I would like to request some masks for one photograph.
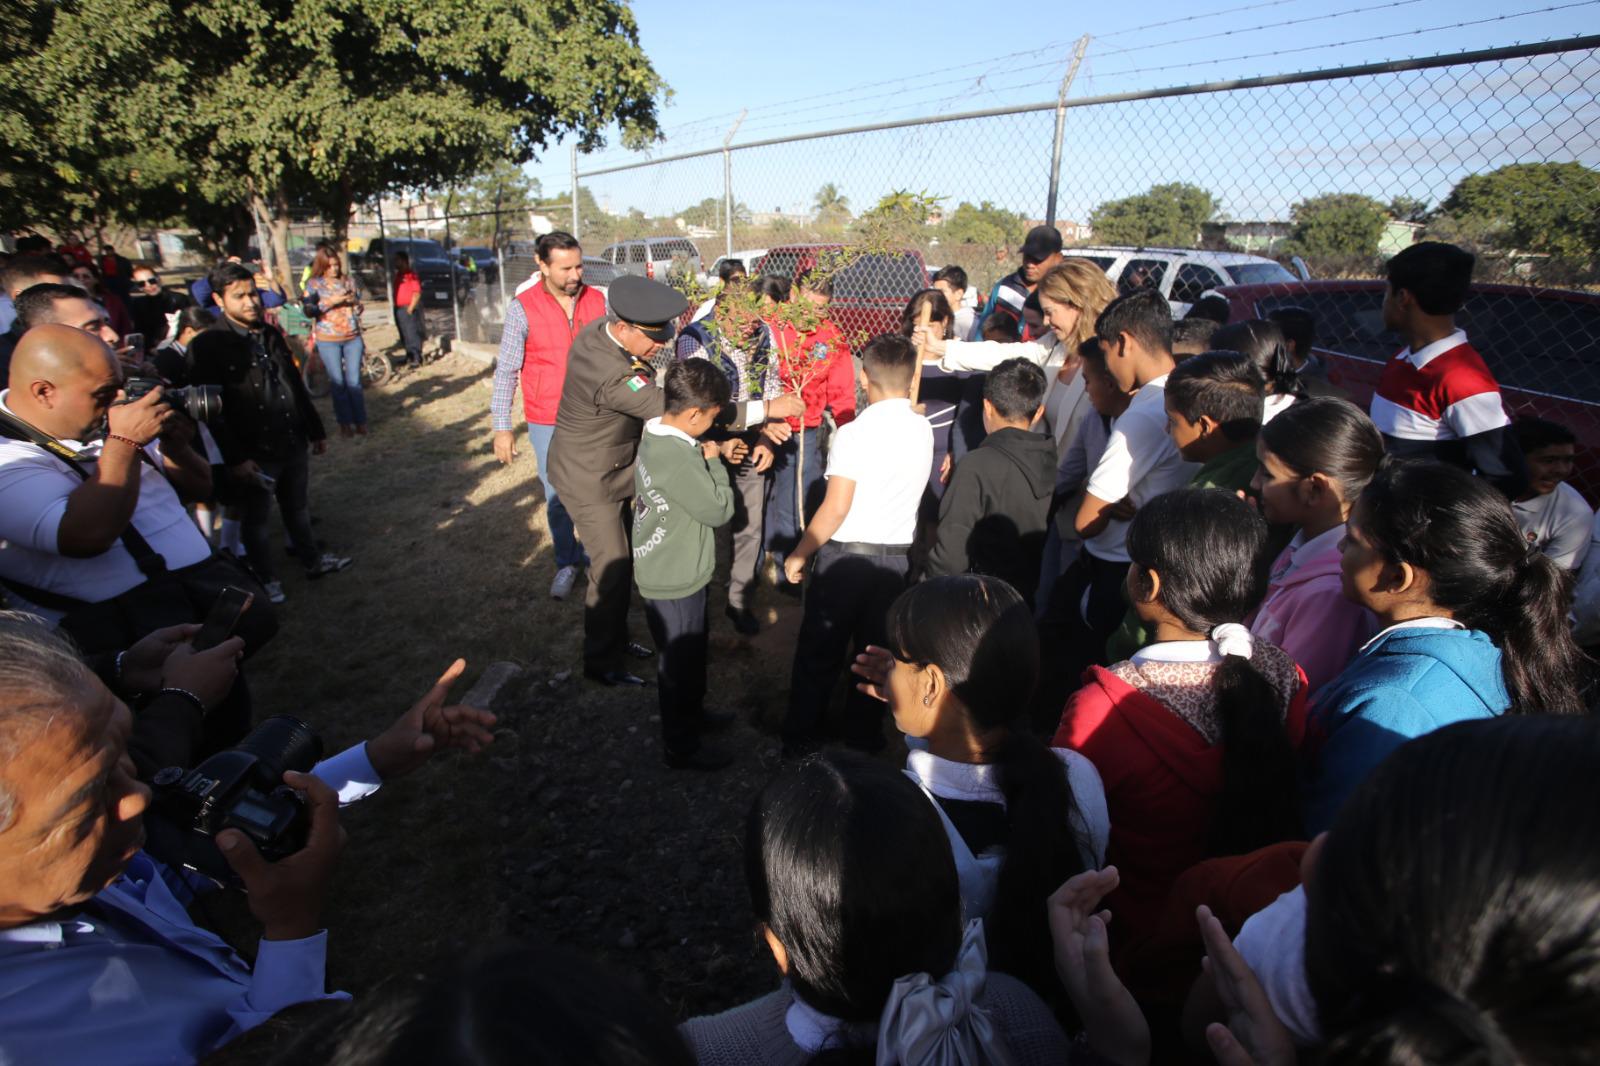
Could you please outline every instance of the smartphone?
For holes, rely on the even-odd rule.
[[[262,471],[257,470],[253,475],[261,487],[269,491],[275,491],[276,479]]]
[[[144,335],[139,332],[133,332],[124,336],[123,341],[124,348],[129,349],[136,355],[142,358],[145,351],[145,342]]]
[[[253,601],[253,593],[231,586],[225,586],[213,604],[207,617],[201,628],[191,640],[191,646],[198,651],[208,650],[228,639],[232,634],[241,616]]]

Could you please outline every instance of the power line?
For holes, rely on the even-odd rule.
[[[1424,0],[1390,0],[1388,2],[1336,12],[1307,16],[1277,22],[1227,30],[1196,36],[1138,45],[1126,48],[1100,49],[1100,55],[1124,54],[1181,44],[1186,44],[1292,26],[1413,5]]]
[[[1451,24],[1416,29],[1343,41],[1229,57],[1109,71],[1095,71],[1095,77],[1100,78],[1184,69],[1221,63],[1229,63],[1301,53],[1309,51],[1321,51],[1353,45],[1385,41],[1506,21],[1511,19],[1599,5],[1600,0],[1579,0],[1579,2],[1505,14]]]
[[[1297,0],[1265,0],[1265,2],[1254,3],[1226,9],[1198,14],[1114,31],[1109,33],[1092,35],[1097,41],[1152,29],[1170,28],[1171,26],[1244,12],[1277,7]]]

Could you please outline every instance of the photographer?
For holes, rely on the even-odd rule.
[[[379,736],[317,765],[311,774],[284,774],[285,783],[305,795],[310,825],[303,849],[270,863],[239,832],[218,833],[217,844],[248,893],[249,907],[264,929],[252,966],[221,939],[193,923],[185,909],[193,894],[178,873],[141,850],[150,791],[134,777],[128,751],[131,718],[127,707],[99,682],[63,639],[22,614],[0,613],[0,1003],[0,1062],[193,1062],[292,1004],[344,996],[324,992],[326,937],[319,917],[344,838],[336,809],[419,767],[435,751],[453,747],[476,752],[491,742],[492,713],[444,705],[448,688],[466,666],[459,659],[420,700]]]
[[[254,275],[240,264],[224,262],[212,270],[209,285],[223,315],[213,327],[195,336],[188,353],[189,381],[221,387],[224,414],[209,425],[243,497],[243,539],[251,566],[264,584],[273,604],[285,598],[270,557],[269,530],[273,497],[309,579],[346,569],[352,560],[320,551],[311,527],[309,511],[309,455],[327,451],[326,433],[282,333],[264,321],[262,300]]]

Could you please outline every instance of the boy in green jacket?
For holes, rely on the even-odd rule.
[[[730,398],[730,384],[720,369],[707,360],[688,360],[671,365],[664,379],[665,413],[645,423],[637,457],[632,548],[634,577],[645,602],[646,619],[658,652],[657,678],[665,760],[668,767],[713,770],[729,765],[733,756],[700,740],[707,726],[726,724],[733,717],[708,715],[704,707],[707,660],[706,590],[715,565],[713,530],[732,519],[734,494],[720,456],[737,463],[746,445],[736,438],[719,444],[698,442]]]

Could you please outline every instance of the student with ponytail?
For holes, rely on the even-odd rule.
[[[1292,541],[1274,563],[1265,600],[1248,624],[1253,634],[1281,646],[1303,669],[1312,696],[1343,669],[1378,628],[1371,611],[1342,595],[1341,546],[1350,509],[1384,460],[1383,439],[1367,415],[1349,401],[1316,397],[1295,404],[1263,429],[1255,445],[1260,464],[1252,488],[1267,522],[1296,528]]]
[[[786,1066],[889,1063],[905,1066],[1055,1066],[1069,1061],[1067,1040],[1044,1003],[1018,979],[988,970],[983,921],[964,921],[958,880],[947,836],[935,809],[904,774],[853,752],[824,752],[787,765],[758,798],[746,824],[745,869],[756,921],[785,981],[782,989],[730,1011],[689,1021],[681,1029],[701,1066]]]
[[[1274,322],[1262,319],[1252,319],[1224,326],[1212,335],[1209,346],[1214,350],[1236,351],[1244,355],[1260,370],[1266,381],[1266,396],[1262,422],[1268,423],[1306,397],[1306,391],[1300,380],[1293,356],[1280,326]]]
[[[1086,754],[1103,777],[1111,827],[1106,859],[1120,870],[1121,883],[1107,901],[1117,919],[1111,928],[1112,941],[1127,948],[1153,929],[1173,883],[1182,872],[1207,857],[1234,855],[1298,836],[1294,752],[1304,732],[1305,677],[1284,650],[1252,636],[1241,623],[1258,605],[1267,585],[1267,524],[1246,502],[1218,489],[1181,489],[1156,497],[1141,508],[1129,527],[1127,593],[1141,621],[1155,632],[1155,642],[1108,669],[1092,667],[1066,707],[1053,743]]]
[[[1028,728],[1027,713],[1039,672],[1038,642],[1032,615],[1019,593],[999,578],[968,574],[930,579],[902,593],[889,610],[887,649],[871,649],[857,672],[877,682],[866,689],[885,699],[910,749],[905,772],[922,788],[944,826],[956,861],[966,918],[985,918],[991,957],[997,968],[1023,979],[1043,993],[1058,991],[1049,946],[1045,900],[1069,876],[1103,866],[1109,828],[1101,779],[1089,760],[1076,752],[1051,750]]]
[[[1484,481],[1446,463],[1385,461],[1350,513],[1341,551],[1344,596],[1372,611],[1382,628],[1339,676],[1319,693],[1313,717],[1317,737],[1305,786],[1306,820],[1313,833],[1330,825],[1343,801],[1370,771],[1404,741],[1454,722],[1506,714],[1583,714],[1592,663],[1575,645],[1567,622],[1571,577],[1545,555],[1528,547],[1504,496]]]

